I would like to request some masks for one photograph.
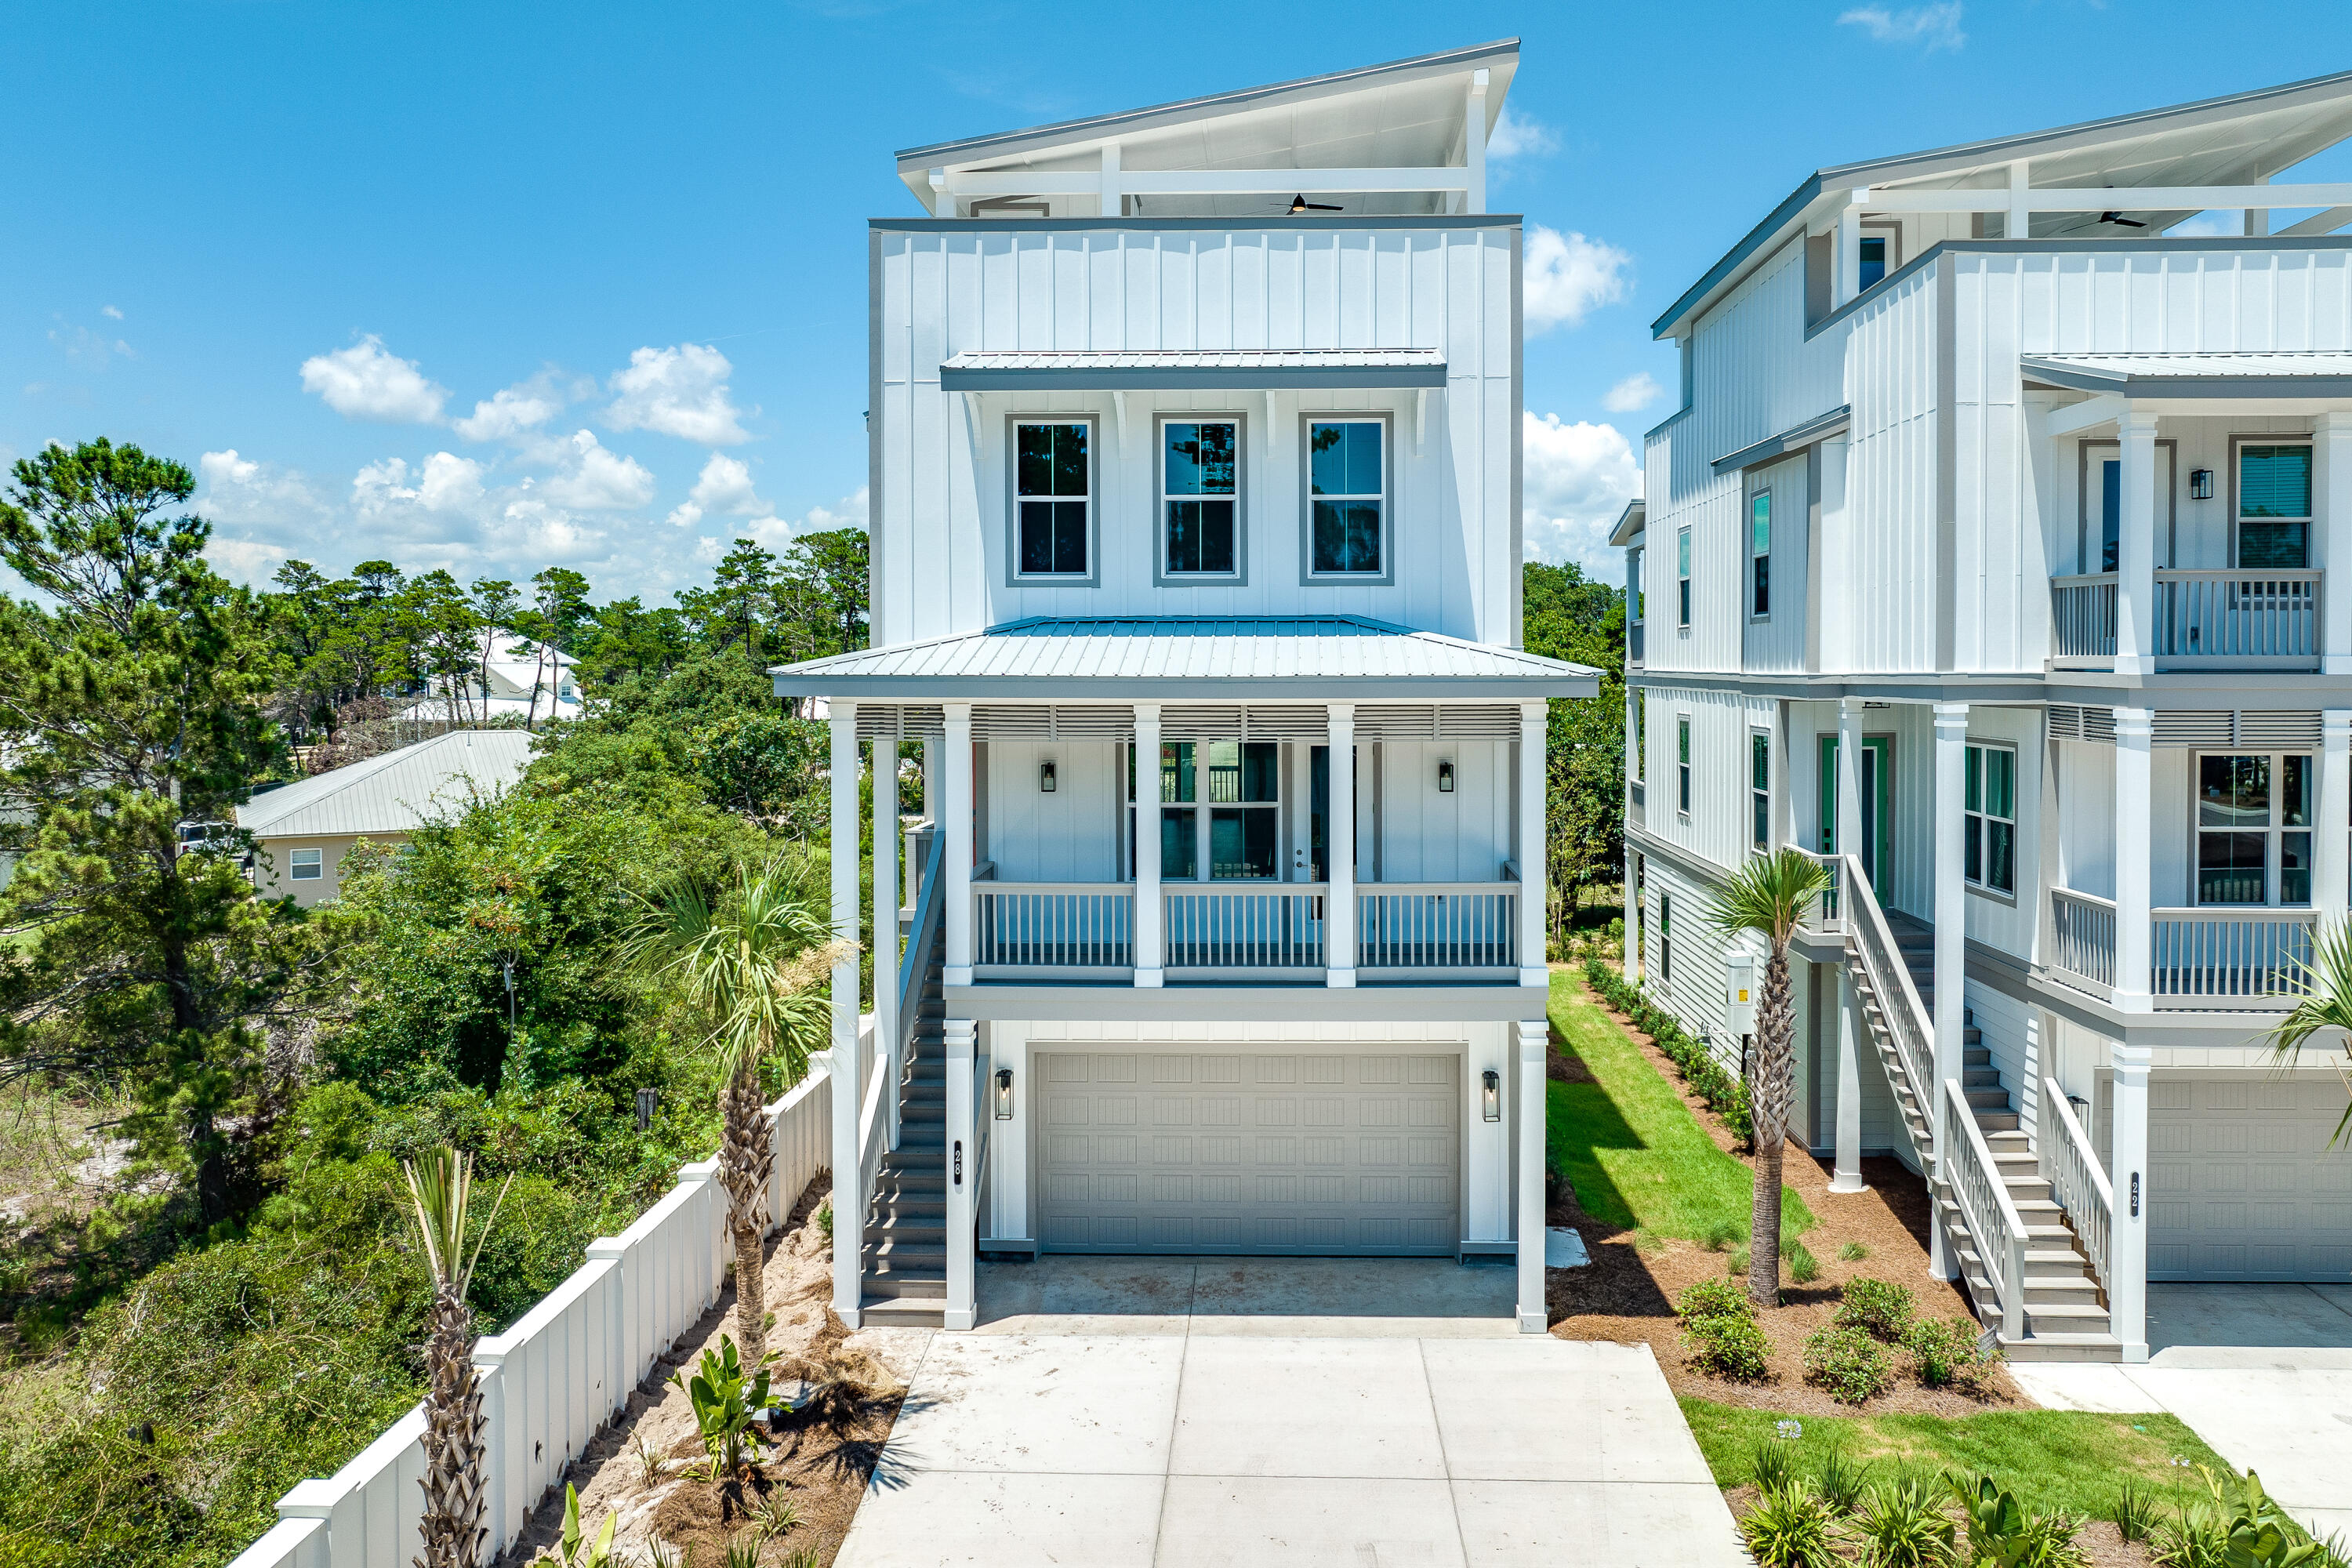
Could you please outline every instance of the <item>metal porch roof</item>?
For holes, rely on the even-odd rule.
[[[1599,672],[1589,668],[1354,616],[1267,617],[1172,616],[1033,617],[965,634],[849,653],[772,669],[778,695],[945,700],[1184,697],[1195,700],[1253,696],[1333,700],[1481,695],[1491,700],[1589,697],[1597,694]]]
[[[1228,389],[1444,387],[1447,363],[1441,350],[1420,348],[1308,349],[1019,351],[973,352],[957,354],[940,364],[942,390],[1152,389],[1194,387]]]
[[[2259,351],[2250,352],[2074,353],[2020,355],[2020,365],[2027,380],[2063,388],[2137,397],[2307,397],[2352,395],[2352,353],[2338,351]]]
[[[253,798],[236,811],[239,826],[264,839],[412,832],[429,819],[462,810],[474,792],[491,794],[511,787],[528,766],[532,734],[515,729],[452,731],[294,783]]]

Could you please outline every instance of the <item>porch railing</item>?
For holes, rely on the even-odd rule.
[[[975,886],[974,962],[977,966],[1031,968],[1126,968],[1133,965],[1133,889],[1129,883],[1034,884],[991,882]]]
[[[2001,1337],[2014,1342],[2024,1332],[2024,1256],[2027,1228],[2000,1175],[1958,1079],[1946,1079],[1941,1085],[1938,1141],[1940,1175],[1976,1249],[1979,1262],[2001,1305]]]
[[[1843,915],[1853,952],[1859,957],[1892,1033],[1916,1104],[1925,1112],[1935,1101],[1932,1018],[1917,992],[1869,882],[1853,855],[1837,857],[1843,863],[1840,882]]]
[[[2040,1172],[2051,1184],[2053,1194],[2072,1225],[2101,1288],[2108,1289],[2113,1205],[2112,1186],[2061,1085],[2053,1079],[2044,1078],[2041,1087],[2037,1129],[2037,1149]]]
[[[2316,668],[2323,574],[2317,570],[2218,571],[2166,569],[2153,573],[2155,595],[2149,653],[2164,668]],[[2053,577],[2053,662],[2062,667],[2108,667],[2117,654],[2118,577],[2114,573]]]
[[[1272,970],[1322,969],[1327,963],[1326,908],[1327,887],[1321,884],[1279,884],[1240,887],[1195,886],[1164,892],[1167,968]]]
[[[1841,914],[1840,891],[1844,868],[1844,858],[1834,855],[1820,854],[1799,847],[1797,852],[1820,865],[1828,878],[1828,887],[1821,895],[1814,910],[1808,913],[1804,924],[1814,932],[1826,935],[1843,934],[1845,925]]]
[[[2151,989],[2158,1007],[2279,1009],[2282,994],[2298,990],[2303,965],[2310,961],[2315,912],[2309,909],[2220,908],[2155,910],[2151,921]]]
[[[2053,577],[2053,656],[2057,663],[2110,664],[2116,656],[2117,633],[2117,576],[2112,574]]]
[[[2116,905],[2111,900],[2068,889],[2051,889],[2052,938],[2052,966],[2111,995],[2115,982],[2116,939]]]
[[[1508,882],[1360,886],[1358,895],[1359,968],[1465,969],[1517,967],[1516,929],[1518,889]]]

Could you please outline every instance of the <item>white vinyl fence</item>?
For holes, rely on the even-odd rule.
[[[684,1166],[677,1184],[618,1237],[591,1242],[585,1264],[501,1334],[478,1339],[474,1354],[483,1384],[488,1500],[486,1563],[506,1548],[597,1431],[624,1406],[633,1389],[719,1296],[732,1257],[724,1231],[726,1200],[713,1160]],[[424,1416],[420,1405],[329,1479],[299,1481],[278,1504],[278,1522],[235,1560],[230,1568],[406,1568],[420,1551]],[[779,1225],[812,1178],[831,1163],[831,1085],[824,1066],[816,1065],[807,1079],[769,1109],[774,1120],[771,1214]]]

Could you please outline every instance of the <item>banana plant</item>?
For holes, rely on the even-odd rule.
[[[734,1342],[722,1333],[719,1351],[705,1351],[694,1376],[689,1382],[682,1372],[673,1373],[669,1382],[687,1394],[694,1413],[699,1436],[710,1458],[710,1479],[740,1470],[748,1459],[755,1463],[765,1440],[757,1425],[758,1415],[769,1406],[770,1373],[764,1365],[747,1374]]]
[[[608,1510],[602,1526],[592,1542],[583,1542],[577,1489],[567,1482],[562,1537],[556,1549],[545,1550],[534,1560],[533,1568],[551,1563],[555,1568],[606,1568],[610,1562],[619,1510]]]

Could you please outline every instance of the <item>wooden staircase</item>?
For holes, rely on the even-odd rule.
[[[898,1091],[901,1140],[879,1159],[865,1223],[861,1302],[862,1322],[868,1325],[942,1327],[947,1289],[945,1131],[946,1096],[944,1026],[943,944],[934,933],[929,945]]]
[[[1963,1030],[1961,1089],[2005,1187],[2027,1229],[2024,1266],[2025,1336],[2001,1340],[2003,1352],[2012,1361],[2117,1361],[2122,1352],[2111,1331],[2107,1303],[2073,1229],[2066,1223],[1980,1032],[1970,1020]],[[1849,967],[1874,1047],[1892,1087],[1913,1149],[1923,1166],[1933,1143],[1931,1107],[1922,1107],[1912,1091],[1885,1010],[1891,1000],[1876,996],[1865,965],[1850,960]],[[2002,1320],[2001,1301],[1950,1193],[1937,1183],[1934,1195],[1937,1221],[1980,1321],[1997,1330]],[[1886,923],[1921,1002],[1933,1017],[1935,987],[1932,929],[1891,912]]]

